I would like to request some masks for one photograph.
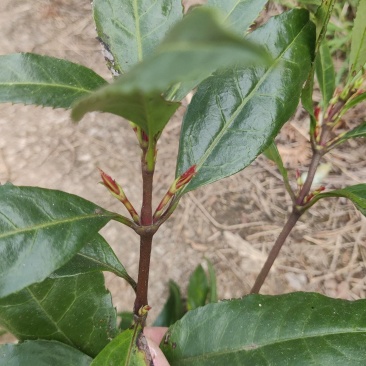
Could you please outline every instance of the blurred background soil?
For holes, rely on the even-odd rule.
[[[253,164],[238,174],[186,195],[175,213],[156,235],[152,255],[149,302],[152,307],[150,321],[156,317],[167,297],[167,282],[171,278],[185,288],[192,270],[207,257],[217,270],[219,298],[223,299],[243,296],[248,293],[273,243],[285,222],[291,206],[290,197],[285,193],[280,175],[272,163],[261,156]],[[99,184],[98,166],[115,178],[123,187],[135,206],[140,206],[141,184],[139,169],[140,152],[133,133],[126,122],[112,115],[95,113],[89,114],[77,125],[71,122],[69,111],[28,106],[0,104],[0,183],[10,181],[15,184],[46,187],[80,195],[108,209],[123,212],[121,205]],[[326,295],[348,299],[365,298],[366,219],[345,199],[320,200],[300,221],[286,243],[262,290],[262,294],[277,294],[293,291],[317,291]],[[33,52],[67,59],[90,67],[107,79],[112,80],[103,58],[92,19],[90,2],[82,0],[0,0],[0,54],[19,52]],[[366,147],[363,140],[352,140],[327,155],[323,162],[332,164],[331,173],[323,184],[330,189],[366,182]],[[307,133],[308,120],[303,110],[299,109],[291,120],[285,125],[277,139],[280,152],[289,171],[291,181],[295,183],[295,170],[305,171],[309,158],[309,147]],[[155,181],[155,204],[160,200],[174,177],[180,122],[185,110],[186,100],[164,132],[159,145],[158,163]],[[111,222],[101,231],[131,275],[136,278],[139,246],[138,238],[131,230]],[[132,310],[134,293],[124,281],[110,274],[106,274],[107,284],[114,297],[114,302],[118,310]],[[344,120],[345,126],[356,126],[365,115],[361,107]],[[270,5],[270,15],[282,10],[278,5]]]

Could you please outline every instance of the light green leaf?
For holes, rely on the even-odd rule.
[[[0,55],[0,102],[32,104],[56,108],[71,108],[72,103],[81,97],[88,95],[96,89],[106,84],[106,81],[92,70],[85,67],[68,61],[55,58],[28,53]]]
[[[316,31],[316,35],[315,58],[319,57],[318,56],[319,50],[323,40],[326,34],[327,28],[334,6],[335,0],[322,0],[321,4],[318,8],[315,14]],[[302,104],[305,110],[309,113],[311,126],[310,127],[311,133],[313,133],[316,124],[313,107],[313,94],[314,80],[315,64],[314,62],[310,71],[305,85],[302,92],[301,98]]]
[[[74,276],[80,274],[98,271],[109,271],[124,279],[135,289],[136,285],[135,281],[129,276],[126,270],[117,257],[110,246],[101,235],[98,234],[93,238],[68,262],[62,267],[55,271],[50,277],[55,278]]]
[[[329,192],[321,193],[315,196],[311,202],[313,204],[317,201],[322,198],[331,197],[344,197],[352,201],[357,209],[366,217],[366,184],[357,184],[359,185],[350,186],[343,189],[335,190]]]
[[[282,366],[287,365],[306,366],[310,365],[363,366],[366,358],[366,300],[348,301],[328,298],[316,293],[299,293],[276,296],[250,295],[240,299],[210,304],[189,312],[179,321],[170,327],[167,334],[160,345],[171,366],[205,365]]]
[[[359,0],[357,8],[357,12],[352,32],[351,50],[350,57],[350,74],[356,73],[363,67],[366,62],[366,0]]]
[[[225,22],[229,25],[231,29],[237,33],[241,34],[242,36],[246,33],[257,18],[267,2],[266,0],[224,0],[226,1],[218,0],[208,0],[207,3],[208,6],[212,6],[220,10],[225,16]]]
[[[332,58],[325,38],[320,46],[319,52],[316,58],[316,63],[315,68],[317,77],[322,95],[322,101],[324,111],[326,109],[333,95],[335,88],[335,72]]]
[[[315,32],[313,24],[309,20],[309,13],[303,9],[296,9],[272,18],[267,23],[249,35],[248,39],[260,45],[266,46],[274,61],[269,66],[236,67],[230,70],[215,73],[200,85],[189,106],[184,118],[181,135],[176,176],[178,177],[191,166],[196,164],[197,174],[187,186],[186,192],[236,173],[250,164],[261,152],[267,148],[276,134],[294,112],[298,104],[301,88],[307,76],[311,64]]]
[[[192,310],[205,305],[209,292],[209,286],[205,271],[201,265],[198,265],[195,270],[190,277],[188,286],[187,303],[187,309]]]
[[[111,341],[93,361],[91,366],[104,366],[108,365],[115,366],[140,366],[153,365],[153,363],[146,339],[142,332],[142,327],[138,324],[132,329],[128,329],[124,331]]]
[[[41,283],[33,285],[17,293],[0,300],[0,324],[20,340],[35,340],[39,339],[54,340],[67,344],[93,357],[97,355],[109,342],[116,334],[117,330],[116,319],[116,313],[112,303],[110,294],[105,288],[103,273],[96,273],[82,275],[57,279],[47,279]]]
[[[148,0],[131,0],[127,1],[115,0],[93,0],[93,13],[98,35],[105,48],[107,58],[113,55],[113,60],[109,61],[109,66],[113,68],[117,73],[124,73],[137,63],[149,56],[162,40],[172,25],[182,19],[183,13],[183,9],[180,1],[172,0],[158,0],[152,2]]]
[[[154,322],[154,326],[161,327],[167,327],[173,324],[178,320],[181,319],[185,312],[179,286],[175,282],[171,280],[169,282],[169,296],[163,308]]]
[[[214,267],[211,262],[207,259],[206,260],[206,261],[208,269],[208,273],[209,293],[209,297],[208,302],[216,302],[218,301],[217,290],[217,286],[216,275]]]
[[[57,366],[89,366],[93,359],[74,348],[59,342],[54,341],[36,340],[34,341],[28,341],[18,344],[6,344],[0,345],[0,366],[48,366],[52,365]]]
[[[107,211],[94,204],[77,196],[54,190],[50,190],[33,187],[17,187],[10,184],[0,186],[0,298],[20,290],[36,282],[40,282],[57,269],[69,261],[86,243],[93,238],[104,225],[117,215]]]
[[[85,113],[96,110],[116,114],[132,121],[140,126],[150,136],[154,136],[161,132],[170,117],[179,105],[159,99],[161,94],[174,84],[183,81],[199,81],[204,79],[218,68],[224,68],[236,64],[259,63],[264,60],[265,51],[252,43],[242,39],[226,30],[217,12],[212,9],[202,7],[192,11],[179,23],[171,30],[163,42],[157,49],[155,54],[133,68],[127,74],[123,75],[114,83],[96,92],[89,97],[83,99],[75,105],[72,114],[72,118],[77,121],[81,119]]]

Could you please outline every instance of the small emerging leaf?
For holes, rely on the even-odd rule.
[[[348,132],[341,136],[334,146],[344,142],[345,141],[352,138],[366,137],[366,123],[362,123],[361,125]]]
[[[36,341],[27,341],[17,344],[6,344],[0,345],[0,366],[70,366],[89,366],[93,359],[74,348],[56,341],[34,340]]]
[[[69,109],[76,100],[89,94],[96,89],[106,84],[106,81],[92,70],[81,65],[64,60],[51,57],[28,53],[0,55],[0,102],[31,104],[56,108],[60,108]]]
[[[206,274],[202,266],[198,265],[194,272],[192,274],[190,278],[188,287],[187,306],[187,310],[192,310],[205,305],[209,292],[209,286]]]
[[[33,285],[17,293],[0,300],[0,324],[21,341],[42,339],[47,340],[56,340],[71,346],[93,357],[97,355],[109,342],[116,334],[117,330],[116,321],[116,313],[112,303],[110,294],[105,288],[103,273],[91,273],[82,275],[57,279],[47,279],[41,283]]]
[[[322,100],[324,111],[327,107],[329,102],[333,96],[335,88],[335,72],[333,62],[330,51],[325,39],[324,39],[321,45],[320,44],[319,52],[316,58],[316,73],[322,95]]]

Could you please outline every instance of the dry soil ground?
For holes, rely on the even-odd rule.
[[[172,278],[185,288],[193,268],[207,257],[217,270],[219,298],[238,297],[247,294],[289,212],[290,200],[284,191],[280,176],[274,165],[260,156],[255,163],[237,175],[187,195],[174,215],[155,237],[151,268],[150,303],[153,307],[150,318],[155,318],[167,295],[167,281]],[[106,208],[117,211],[121,208],[99,183],[98,166],[121,182],[133,202],[138,205],[140,201],[139,151],[132,132],[127,123],[110,115],[90,114],[77,125],[72,124],[67,111],[16,105],[0,105],[0,182],[10,181],[18,185],[31,185],[63,190],[91,200]],[[276,294],[292,291],[318,291],[326,295],[350,299],[365,297],[366,220],[343,198],[320,202],[303,217],[287,242],[262,290],[263,294]],[[0,0],[0,54],[25,51],[65,58],[92,68],[109,80],[110,76],[105,66],[90,13],[90,2],[85,0]],[[332,170],[325,182],[327,189],[366,182],[365,143],[359,140],[350,142],[327,156],[324,162],[332,163]],[[293,182],[295,169],[304,170],[309,160],[307,137],[307,119],[300,108],[278,137],[279,147]],[[158,200],[162,197],[173,178],[183,106],[168,126],[160,142],[155,191]],[[133,276],[137,274],[138,240],[134,233],[112,222],[102,232]],[[107,285],[112,292],[117,309],[131,310],[134,294],[123,281],[107,273]],[[355,125],[362,116],[362,108],[346,120],[346,125]]]

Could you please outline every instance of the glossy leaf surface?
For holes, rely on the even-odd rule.
[[[4,297],[36,282],[40,282],[57,269],[69,261],[88,241],[92,239],[103,226],[116,215],[104,210],[92,203],[77,196],[54,190],[50,190],[33,187],[19,187],[7,184],[0,187],[0,297]]]
[[[316,67],[315,67],[317,78],[322,95],[323,107],[327,107],[329,102],[333,96],[335,88],[335,72],[333,62],[328,45],[324,39],[319,49],[319,52],[316,58]]]
[[[141,366],[152,365],[152,360],[146,339],[144,336],[140,325],[135,325],[133,329],[128,329],[124,331],[111,341],[93,361],[90,366],[104,366],[108,365],[129,366]]]
[[[322,193],[318,195],[314,198],[314,204],[318,200],[322,198],[329,197],[344,197],[352,201],[358,210],[366,217],[366,184],[357,184],[359,185],[350,186],[343,189],[335,190],[328,192]]]
[[[68,61],[46,56],[28,53],[0,55],[0,102],[31,104],[56,108],[71,108],[72,103],[81,97],[88,95],[96,89],[106,84],[106,81],[92,70],[85,67]]]
[[[208,365],[278,366],[289,365],[303,366],[310,365],[361,366],[366,358],[366,300],[352,302],[328,298],[316,293],[293,293],[279,296],[250,295],[240,299],[210,304],[187,313],[182,319],[169,328],[168,335],[160,345],[172,366],[195,365],[203,366]]]
[[[353,72],[353,71],[357,73],[366,63],[366,0],[359,0],[357,8],[357,12],[352,32],[351,50],[350,57],[350,71]]]
[[[207,3],[208,6],[212,6],[218,9],[225,15],[225,19],[226,23],[230,26],[232,30],[242,35],[244,35],[259,15],[259,14],[263,9],[267,1],[265,0],[224,0],[226,1],[218,0],[208,0]]]
[[[205,271],[201,265],[198,265],[195,270],[190,277],[188,287],[187,306],[188,310],[192,310],[205,305],[209,292],[209,286]]]
[[[92,273],[83,275],[57,279],[47,279],[42,283],[33,285],[17,293],[0,300],[0,323],[20,340],[34,340],[39,339],[56,340],[76,348],[92,357],[96,356],[109,342],[116,334],[116,313],[112,303],[110,293],[105,289],[103,273]]]
[[[183,9],[180,1],[170,0],[160,0],[152,2],[148,0],[120,1],[122,0],[93,0],[93,13],[99,38],[107,45],[109,51],[114,57],[114,68],[121,73],[125,73],[134,65],[141,61],[152,53],[155,47],[159,45],[168,30],[183,17]]]
[[[59,342],[53,341],[38,340],[36,341],[28,341],[18,344],[6,344],[0,345],[0,366],[70,366],[89,366],[93,359],[74,348]]]
[[[207,5],[219,9],[224,16],[224,20],[231,30],[243,36],[254,22],[263,8],[266,2],[265,0],[228,0],[224,1],[218,0],[208,0]],[[183,82],[174,86],[174,89],[167,93],[167,99],[180,101],[193,89],[202,81],[198,79],[196,80],[187,82]]]
[[[238,172],[247,166],[267,147],[283,125],[294,112],[298,104],[301,88],[308,74],[312,58],[315,32],[306,10],[296,9],[270,19],[266,24],[249,35],[248,39],[261,45],[266,46],[274,61],[268,66],[238,67],[226,71],[218,72],[204,81],[199,87],[190,104],[185,115],[182,128],[176,177],[196,163],[198,172],[187,187],[186,191],[192,190]]]
[[[181,319],[185,312],[179,286],[175,282],[171,280],[169,282],[169,295],[167,300],[162,310],[154,322],[154,326],[158,326],[167,327],[173,324],[178,320]]]
[[[86,273],[98,271],[109,271],[124,279],[134,288],[136,287],[136,283],[128,274],[125,268],[120,262],[110,246],[101,235],[97,234],[94,238],[89,241],[73,258],[62,267],[55,271],[51,276],[53,278],[66,277]]]
[[[206,8],[198,8],[191,12],[171,30],[154,55],[137,65],[126,74],[121,76],[116,82],[98,91],[77,103],[72,112],[73,119],[79,121],[86,112],[95,111],[109,112],[126,118],[139,125],[149,136],[153,136],[160,132],[180,104],[165,101],[159,96],[173,84],[183,81],[201,81],[218,68],[224,68],[237,63],[263,63],[264,53],[263,49],[227,31],[216,11]]]

